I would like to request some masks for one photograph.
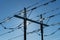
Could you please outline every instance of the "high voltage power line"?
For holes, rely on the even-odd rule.
[[[55,34],[57,31],[60,30],[60,28],[59,27],[57,31],[52,32],[51,34],[48,35],[44,35],[44,36],[49,36],[49,35],[52,35]],[[36,30],[32,32],[30,32],[26,34],[30,34],[30,33],[33,33],[41,30],[40,29],[36,31]],[[11,39],[13,39],[17,37],[20,37],[20,36],[17,36]],[[50,17],[54,17],[56,14],[52,16],[49,17],[50,18]],[[60,23],[57,23],[55,24],[56,25],[56,24],[60,24]],[[21,35],[21,36],[23,36]]]
[[[48,17],[45,19],[49,18],[59,15],[60,13],[58,14],[56,14]],[[17,26],[18,28],[16,28],[17,30],[19,28],[19,26],[23,25],[21,24]],[[15,28],[8,28],[11,29],[15,29]],[[50,24],[53,26],[55,24]],[[2,27],[4,27],[3,24]],[[58,22],[57,24],[59,24]],[[20,28],[21,28],[22,27],[20,27]],[[9,33],[9,32],[8,31],[8,33]]]
[[[10,19],[14,17],[8,17],[4,20],[6,21],[0,22],[0,25],[2,25],[2,23],[6,23],[5,22],[10,20]],[[56,10],[60,9],[60,8],[55,8],[57,9],[53,10],[43,13],[43,15]],[[53,14],[52,16],[45,18],[42,19],[47,19],[54,16]],[[2,26],[4,29],[8,29],[6,27]],[[37,16],[34,18],[39,17],[39,15]],[[30,16],[29,14],[28,18]],[[32,17],[31,19],[33,19]],[[31,13],[30,12],[30,14],[31,14]],[[58,13],[58,15],[59,15],[59,14]],[[23,23],[22,22],[22,24],[23,24]]]
[[[60,28],[58,28],[58,29],[51,33],[47,35],[43,35],[46,37],[46,36],[50,36],[54,34],[58,31],[60,30]],[[35,33],[40,31],[40,29],[36,30],[35,30],[31,32],[28,32],[27,35],[30,34]],[[22,36],[24,35],[20,35],[16,36],[12,38],[11,38],[7,40],[11,40]],[[58,24],[60,25],[60,22],[56,23],[51,25],[55,25],[54,26]],[[38,35],[40,35],[39,33]],[[44,28],[45,28],[45,27],[44,26]]]
[[[3,22],[0,22],[0,25],[2,25],[2,26],[4,29],[15,29],[15,28],[5,28],[2,23],[4,23],[14,17],[14,16],[13,17],[10,17],[6,19]],[[56,1],[56,0],[53,0],[53,1],[48,2],[42,5],[39,5],[39,6],[35,7],[27,11],[27,12],[31,10],[37,9],[36,8],[40,7],[40,6],[44,6],[52,2]],[[56,15],[53,15],[46,18],[43,18],[42,20],[48,19],[49,18],[55,17]],[[43,13],[43,16],[44,14],[60,9],[60,8],[56,8],[57,9],[52,10],[45,13]],[[40,31],[40,29],[30,32],[26,34],[34,33],[34,32]],[[57,31],[54,32],[48,35],[44,35],[44,36],[48,36],[51,35],[57,32]],[[19,26],[21,26],[23,23],[20,24],[20,25],[18,25],[18,27],[16,29],[18,29],[18,27],[19,27],[19,30],[21,27],[19,27]],[[53,26],[57,24],[60,24],[60,23],[56,23],[56,24],[51,24]],[[14,30],[12,30],[8,32],[7,33],[13,32]],[[40,15],[37,16],[35,17],[39,17]],[[30,8],[31,6],[27,7]],[[30,17],[31,13],[29,14]],[[57,30],[60,29],[59,27]],[[35,5],[39,3],[34,4]],[[57,15],[60,15],[60,14],[57,14]],[[14,38],[16,38],[15,36]],[[3,33],[6,34],[6,33]],[[33,5],[32,5],[33,6]],[[32,11],[31,11],[32,12]],[[2,35],[3,35],[3,34]],[[18,36],[17,37],[18,37]]]
[[[48,2],[44,4],[38,6],[31,9],[29,10],[32,10],[44,5],[44,6],[52,2],[57,1],[55,0]],[[8,17],[2,22],[0,22],[0,24],[4,23],[14,17]],[[26,8],[29,8],[37,4],[39,3],[37,3],[33,5]],[[28,18],[30,16],[29,14]],[[58,9],[60,8],[55,8]],[[52,11],[54,11],[53,9]],[[6,28],[5,26],[4,28]],[[30,14],[31,14],[31,13],[30,12]],[[44,14],[45,14],[45,13],[44,12]]]
[[[58,28],[58,29],[51,33],[52,34],[44,35],[46,38],[46,36],[50,36],[54,34],[58,31],[60,30],[60,28]],[[11,38],[7,40],[11,40],[22,36],[24,35],[20,35],[16,36],[12,38]],[[32,32],[27,33],[27,35],[30,34],[34,33],[38,31],[40,31],[40,28],[39,30],[35,30]],[[41,35],[39,34],[38,34],[39,36]]]

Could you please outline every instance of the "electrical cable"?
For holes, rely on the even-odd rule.
[[[0,24],[6,22],[4,21],[2,22],[0,22]],[[34,8],[30,9],[32,10],[36,9]],[[12,17],[8,18],[6,19],[11,19]],[[60,8],[55,8],[58,9]],[[47,3],[49,3],[48,1]],[[38,4],[37,2],[36,4]],[[52,11],[54,11],[53,9]],[[54,1],[55,0],[53,0],[53,1]],[[50,2],[51,2],[51,1],[50,0]],[[46,3],[45,2],[45,4],[46,4]],[[45,14],[45,13],[44,12],[44,14]]]
[[[52,1],[42,4],[42,5],[46,5],[48,3],[56,1],[57,0],[52,0]],[[33,10],[39,7],[40,6],[42,6],[40,5],[31,9],[32,10]],[[30,8],[30,6],[28,7],[26,8]],[[33,7],[35,5],[34,3]],[[2,23],[1,21],[0,24]],[[36,4],[38,4],[37,2]],[[10,19],[9,17],[8,19]],[[33,6],[31,6],[31,7],[32,7]],[[58,8],[57,7],[57,9],[58,9]],[[45,13],[44,12],[44,14],[45,14]]]
[[[40,3],[41,2],[36,2],[36,3],[25,8],[27,8],[28,9]],[[21,12],[25,9],[19,11],[17,12]]]
[[[11,29],[15,31],[16,29],[20,29],[21,27],[18,26],[21,26],[23,23],[19,24],[17,27],[14,28],[7,28],[5,26],[2,25],[2,27],[4,27],[4,29]],[[11,33],[10,31],[9,32],[4,33],[0,35],[4,35],[8,33]],[[31,15],[32,11],[30,13],[28,17]],[[29,25],[30,23],[28,24]],[[18,27],[18,28],[17,28]],[[15,30],[14,29],[15,29]]]
[[[50,36],[54,34],[58,31],[60,30],[60,28],[58,28],[58,29],[51,33],[52,34],[44,35],[45,36]]]
[[[51,26],[60,25],[60,22],[52,24],[51,25]]]
[[[57,30],[48,35],[44,35],[46,38],[46,36],[50,36],[54,34],[59,30],[60,30],[60,28],[57,29]],[[11,40],[22,36],[24,35],[20,35],[16,36],[12,38],[11,38],[7,40]],[[32,33],[37,32],[36,29],[35,31],[27,33],[28,34]],[[40,31],[40,30],[41,29],[37,30]]]
[[[10,33],[16,30],[17,30],[17,28],[18,27],[19,30],[20,29],[23,27],[20,27],[19,26],[21,26],[21,24],[16,27],[16,28],[12,29],[14,28],[7,28],[12,30],[10,31],[6,32],[2,34],[0,34],[0,36],[4,35],[8,33]]]
[[[34,10],[36,8],[31,9]],[[45,3],[44,5],[46,5]],[[52,1],[51,0],[51,2],[52,2]]]
[[[48,5],[49,3],[52,3],[55,2],[56,0],[53,0],[38,6],[34,7],[26,11],[27,12],[31,11],[31,10],[34,10],[42,6],[45,6]],[[22,13],[24,13],[23,11]],[[21,11],[20,12],[21,12]],[[21,14],[21,13],[20,14]],[[19,14],[18,14],[19,15]]]
[[[36,32],[36,30],[28,33],[27,34]],[[52,17],[54,16],[51,16],[48,18]],[[40,32],[40,29],[39,30]],[[8,33],[9,33],[9,32],[8,31]]]
[[[8,21],[14,17],[8,17],[3,20],[5,21],[0,22],[0,24],[5,23],[7,21]]]
[[[53,16],[49,16],[48,18],[54,17],[55,16],[59,14],[57,14]]]
[[[60,8],[60,7],[57,7],[57,8],[50,11],[45,12],[41,15],[44,15],[48,13],[52,12],[56,10],[59,10]],[[38,17],[40,17],[41,14],[37,16]]]

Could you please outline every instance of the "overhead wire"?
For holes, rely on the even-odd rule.
[[[44,15],[51,12],[55,11],[60,9],[60,7],[58,7],[56,8],[46,12],[42,13],[42,15]],[[37,16],[38,17],[40,17],[41,14]]]
[[[0,22],[0,24],[4,23],[14,17],[8,17],[3,20],[5,21]],[[38,2],[34,4],[27,7],[27,9],[36,5],[40,3]],[[31,13],[30,13],[28,17],[29,17]],[[6,27],[2,27],[5,28],[6,30]],[[22,11],[21,9],[20,13]],[[32,11],[31,10],[31,12],[32,12]]]
[[[59,29],[60,31],[60,28],[57,29],[57,30],[48,35],[43,35],[45,36],[49,36],[55,34]],[[53,15],[47,18],[51,18],[57,15]],[[35,31],[27,33],[27,34],[32,33],[37,31],[35,29]],[[12,39],[19,37],[21,36],[17,36],[13,38]],[[59,24],[60,24],[60,23],[56,23]],[[39,30],[40,30],[40,29],[39,28]]]
[[[50,36],[54,34],[59,30],[60,30],[60,28],[58,28],[58,29],[50,34],[46,35],[43,36],[47,37],[45,36]],[[24,35],[20,35],[16,36],[12,38],[11,38],[7,40],[11,40],[22,36]],[[37,32],[36,29],[35,31],[27,33],[28,34],[32,33]],[[40,30],[41,29],[37,30],[40,31]],[[39,35],[40,35],[40,34],[39,33]]]
[[[34,10],[36,8],[31,9]],[[44,5],[46,5],[45,3]],[[51,0],[51,2],[52,2],[52,1]]]
[[[57,0],[53,0],[44,4],[42,4],[42,5],[46,5],[50,3],[51,2],[53,2]],[[35,7],[29,10],[33,10],[39,7],[40,6],[42,6],[40,5],[36,7]],[[26,8],[29,8],[37,4],[39,3],[37,3],[33,5]],[[11,18],[7,18],[8,21],[10,19],[14,17],[9,17]],[[0,23],[0,24],[5,22],[7,21],[4,21]]]
[[[21,24],[22,26],[21,22],[17,27],[13,28],[7,28],[5,29],[10,29],[11,31],[6,32],[2,34],[0,34],[0,36],[4,35],[8,33],[10,33],[16,30],[19,29],[23,28],[22,27]],[[2,27],[5,27],[3,24]],[[13,30],[13,31],[12,31],[12,30]]]
[[[5,20],[1,22],[0,23],[0,24],[5,23],[7,21],[8,21],[14,17],[8,17],[2,20]]]
[[[49,36],[53,35],[60,30],[60,28],[58,28],[58,29],[51,33],[47,35],[43,35],[45,36]]]
[[[5,21],[0,22],[0,24],[4,23],[14,17],[8,17],[3,20]],[[36,3],[27,7],[27,9],[36,5],[40,3],[38,2],[36,2]],[[21,10],[22,11],[17,11],[19,12],[23,11]]]
[[[43,5],[47,5],[47,3],[53,2],[57,0],[52,0],[52,1],[42,4]],[[29,10],[33,10],[39,7],[40,6],[42,6],[40,5],[36,7],[35,7]],[[7,18],[7,20],[13,18],[11,17],[9,18]],[[4,21],[5,22],[0,22],[0,24],[6,22]],[[27,7],[27,8],[31,8],[29,7],[31,6]],[[38,4],[37,2],[36,4]],[[34,5],[35,5],[35,4],[34,3]]]
[[[54,16],[51,16],[47,18],[53,17]],[[7,33],[9,33],[8,31]],[[30,33],[32,33],[31,31]],[[33,32],[34,32],[34,31],[33,30]],[[6,34],[6,33],[5,32],[5,34]]]
[[[14,17],[8,17],[2,22],[0,22],[0,24],[4,23]],[[43,15],[48,13],[49,12],[50,12],[60,9],[59,7],[57,8],[54,10],[53,10],[43,13]],[[28,17],[30,16],[32,11],[31,11]],[[38,16],[40,15],[36,16],[36,17],[40,17]]]
[[[51,24],[51,26],[60,25],[60,22],[56,23]]]
[[[30,10],[34,10],[42,6],[45,6],[49,4],[50,3],[52,3],[56,1],[57,0],[52,0],[43,4],[32,8],[26,11],[27,12],[32,11]],[[22,12],[23,13],[25,13],[20,11],[21,13],[18,14],[19,15],[20,14],[20,16]]]
[[[49,4],[50,3],[52,3],[56,1],[57,0],[54,0],[47,2],[43,4],[32,8],[26,11],[29,12],[30,10],[34,10],[42,6],[45,6]]]
[[[14,30],[14,31],[23,27],[18,27],[21,26],[23,23],[19,24],[17,27],[13,28],[7,28],[3,25],[1,23],[2,28],[3,26],[5,30],[6,29]],[[9,33],[14,32],[12,31],[8,31],[8,32],[1,34],[0,35],[1,36],[6,34]],[[29,14],[28,18],[30,16]],[[28,26],[30,24],[29,22]]]
[[[26,33],[29,34],[34,33],[40,31],[40,29],[36,30],[34,30],[34,31]],[[46,36],[52,35],[57,32],[57,30],[52,33],[48,35],[43,35]],[[13,39],[24,35],[20,35],[18,36],[11,38]],[[58,29],[59,31],[60,29],[60,28]],[[60,24],[59,22],[58,24]],[[50,15],[50,17],[51,17],[51,16]],[[45,27],[44,26],[44,28],[45,28]],[[40,34],[39,33],[39,35],[40,35]]]
[[[50,16],[47,18],[51,18],[56,16],[60,14],[55,14]],[[53,25],[60,24],[60,23],[55,23],[57,24],[52,24],[49,26]],[[34,30],[33,32],[35,32]],[[44,28],[45,28],[45,27],[44,26]],[[38,30],[39,32],[39,29]],[[30,33],[31,33],[31,32],[30,31]]]
[[[32,7],[35,6],[41,2],[36,2],[36,3],[25,8],[28,9]],[[23,9],[19,11],[17,12],[21,12],[25,10]]]
[[[26,33],[28,34],[31,34],[37,32],[41,31],[40,30],[40,29],[36,30],[35,30],[31,32]],[[13,39],[24,35],[20,35],[18,36],[11,38]],[[47,18],[51,18],[55,16],[52,16],[54,15],[50,16]],[[51,34],[51,35],[55,33],[56,31],[52,33]],[[49,35],[45,35],[43,36],[47,36]],[[56,17],[56,14],[55,15]],[[44,28],[45,28],[45,27],[44,26]],[[39,35],[40,35],[40,34],[39,33]]]

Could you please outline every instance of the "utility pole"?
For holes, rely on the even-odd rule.
[[[41,23],[40,26],[41,30],[41,40],[45,40],[43,38],[43,26],[42,23],[43,24],[43,21],[42,19],[40,22]],[[42,15],[41,13],[40,18],[43,19]]]
[[[24,40],[26,40],[26,32],[27,24],[26,26],[27,21],[26,20],[27,16],[26,12],[26,8],[24,8]]]
[[[14,15],[14,17],[23,19],[24,21],[24,40],[26,40],[26,32],[27,24],[26,26],[27,21],[28,21],[41,25],[41,40],[43,40],[43,26],[50,26],[48,25],[43,23],[43,21],[38,22],[28,18],[27,19],[26,8],[24,8],[24,17],[18,16],[19,15]],[[42,20],[42,16],[41,14],[41,18]]]

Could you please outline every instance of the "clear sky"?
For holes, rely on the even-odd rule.
[[[52,17],[52,18],[49,18],[44,20],[44,23],[50,25],[49,27],[43,26],[47,28],[44,28],[44,34],[45,36],[44,36],[44,40],[52,40],[53,39],[53,40],[60,40],[60,32],[59,31],[60,31],[59,27],[60,28],[60,23],[59,22],[60,22],[60,18],[59,18],[60,17],[60,0],[56,0],[55,2],[51,2],[52,0],[0,0],[0,23],[4,21],[5,21],[4,23],[0,24],[0,40],[23,40],[23,20],[22,19],[19,19],[12,16],[16,14],[19,14],[20,12],[19,12],[20,10],[24,9],[25,6],[27,8],[28,6],[31,6],[30,8],[28,8],[27,10],[30,10],[29,12],[27,12],[27,15],[29,15],[31,13],[31,15],[28,18],[37,21],[37,20],[40,20],[40,16],[39,15],[44,13],[47,13],[45,15],[43,15],[43,18],[46,18],[52,15],[55,15],[56,14],[56,16]],[[27,34],[27,40],[41,40],[41,36],[40,35],[41,34],[40,31],[37,32],[34,32],[34,33],[29,33],[29,34]],[[28,23],[27,23],[28,25],[27,25],[27,33],[30,32],[34,31],[34,30],[37,30],[40,29],[40,25],[35,23],[33,23],[28,21]],[[30,10],[31,8],[37,7],[37,9],[34,10]],[[6,18],[8,19],[10,17],[13,17],[7,21],[5,21],[6,20]],[[42,5],[46,3],[49,3],[47,5]],[[18,27],[18,25],[22,24],[21,26]],[[23,13],[21,13],[21,16],[24,16],[22,15]],[[7,29],[4,29],[5,26]],[[9,28],[13,28],[13,29],[9,29]],[[54,25],[51,25],[51,24],[54,24]],[[40,7],[39,5],[41,5]],[[39,7],[37,7],[38,5]],[[19,27],[21,27],[20,29]],[[35,5],[33,6],[33,5]],[[57,15],[57,14],[59,14]],[[40,22],[38,21],[38,22]],[[31,23],[29,24],[29,23]],[[32,6],[31,5],[32,5]],[[20,16],[20,15],[19,15]],[[19,29],[18,29],[19,28]]]

